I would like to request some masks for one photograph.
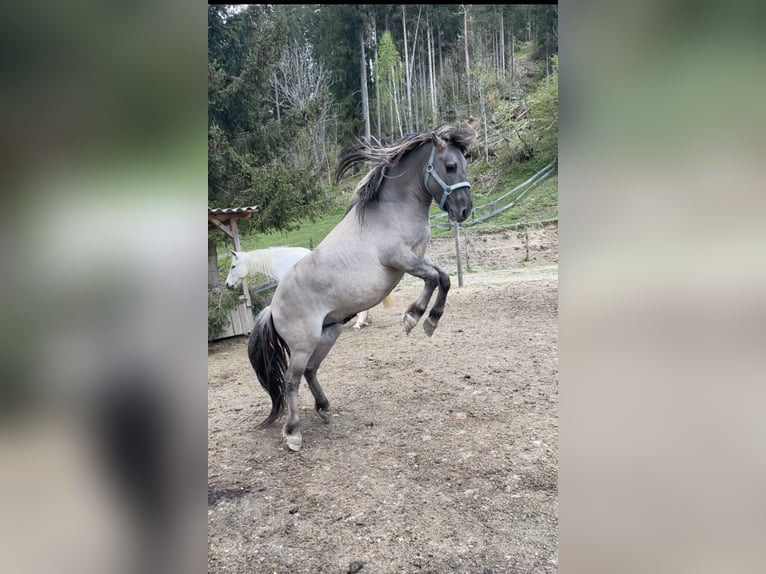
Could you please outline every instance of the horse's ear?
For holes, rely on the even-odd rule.
[[[236,251],[232,250],[231,253],[234,257],[238,257],[238,255]]]

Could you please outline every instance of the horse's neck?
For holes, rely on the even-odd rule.
[[[254,252],[250,254],[247,261],[250,274],[260,273],[268,276],[279,282],[293,265],[299,260],[309,253],[307,251],[297,248],[295,249],[271,249]]]
[[[248,271],[250,275],[261,274],[277,279],[274,275],[273,268],[273,263],[270,251],[265,250],[263,251],[259,251],[248,254],[247,263]]]
[[[274,251],[272,253],[272,276],[281,281],[284,276],[291,267],[308,253],[304,251],[295,249],[296,250],[286,250],[278,253]]]
[[[396,166],[388,170],[385,181],[380,192],[380,200],[389,200],[396,205],[397,210],[401,210],[404,205],[406,211],[414,215],[427,218],[429,212],[432,199],[422,184],[424,171],[430,151],[430,142],[411,152]]]

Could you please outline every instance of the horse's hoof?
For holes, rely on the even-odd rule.
[[[431,337],[433,333],[437,326],[437,323],[431,320],[431,318],[427,318],[423,324],[423,328],[427,336]]]
[[[302,437],[300,433],[297,433],[289,435],[285,435],[286,446],[288,450],[294,451],[296,452],[300,450],[302,445]]]
[[[418,321],[418,320],[414,318],[410,313],[406,313],[403,318],[404,329],[406,334],[409,334],[412,329],[414,328]]]
[[[317,412],[323,422],[328,423],[331,421],[331,416],[329,410],[321,409],[323,410],[317,410]]]

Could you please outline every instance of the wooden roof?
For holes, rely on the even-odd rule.
[[[249,218],[254,214],[260,211],[260,206],[249,206],[247,207],[219,208],[208,208],[208,229],[216,229],[221,227],[215,223],[217,222],[221,222],[233,219],[244,219]]]

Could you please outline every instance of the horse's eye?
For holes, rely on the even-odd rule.
[[[455,163],[450,163],[446,164],[446,169],[448,173],[455,173],[457,169],[457,164]]]

